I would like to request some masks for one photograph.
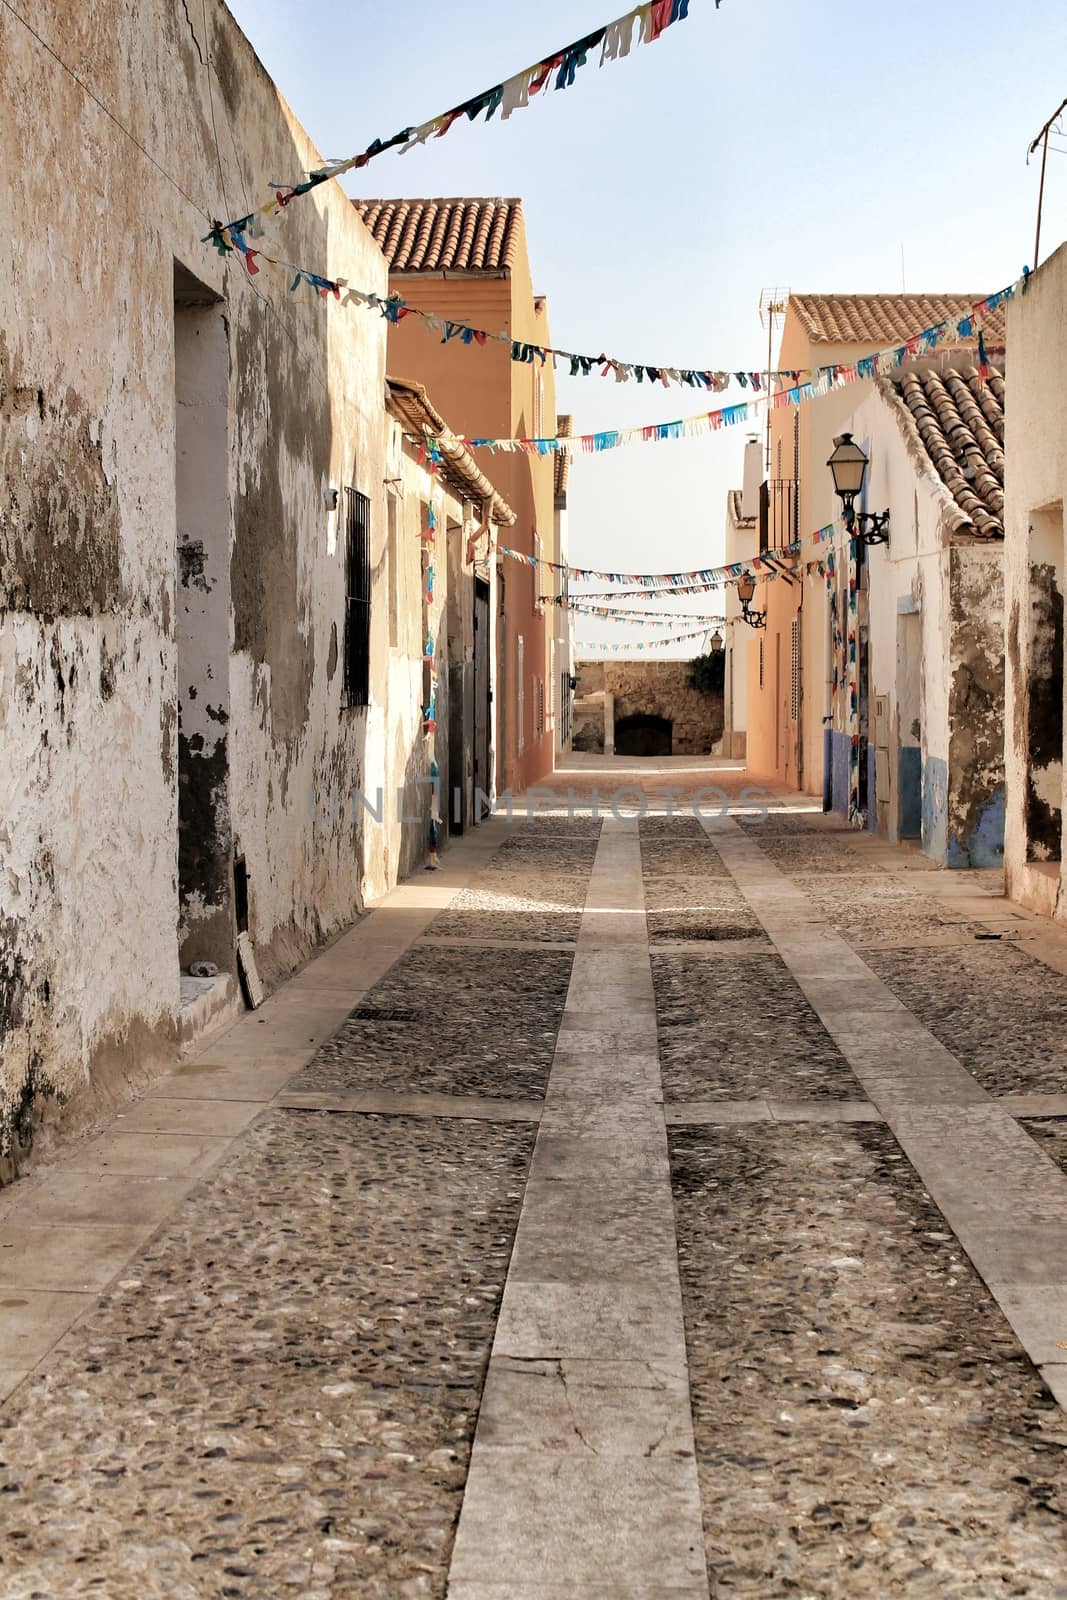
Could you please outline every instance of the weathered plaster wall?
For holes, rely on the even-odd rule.
[[[1003,546],[954,542],[950,552],[949,595],[949,736],[946,864],[950,867],[994,868],[1002,864],[1004,844],[1004,692],[1005,688]]]
[[[604,692],[612,698],[615,728],[625,718],[640,714],[669,719],[672,724],[672,753],[677,754],[707,754],[721,735],[723,726],[723,694],[705,694],[688,685],[689,662],[658,660],[649,661],[607,660],[592,662],[579,662],[576,669],[578,678],[577,696],[581,697]],[[590,748],[588,744],[576,742],[576,748]]]
[[[1002,738],[1002,694],[996,691],[997,652],[1003,633],[1000,579],[1003,557],[999,545],[953,546],[944,517],[946,493],[922,456],[902,432],[892,409],[878,392],[871,390],[842,422],[870,454],[866,503],[872,509],[890,509],[890,543],[867,550],[866,607],[869,648],[870,741],[874,752],[881,741],[885,756],[871,764],[881,775],[871,786],[879,830],[893,840],[913,834],[917,819],[923,851],[940,865],[986,865],[999,805],[995,751]],[[885,718],[876,720],[879,698],[885,700]],[[968,603],[977,607],[974,615],[965,614]]]
[[[115,1096],[172,1052],[178,1017],[178,596],[174,296],[175,262],[220,303],[227,346],[228,524],[212,531],[229,550],[229,679],[207,703],[223,711],[231,833],[249,863],[252,931],[269,981],[358,910],[362,831],[331,819],[330,800],[363,778],[367,712],[342,712],[335,637],[344,622],[343,540],[323,490],[354,483],[370,494],[372,539],[382,542],[384,324],[299,293],[263,270],[254,282],[202,242],[206,221],[315,163],[318,157],[219,0],[191,13],[166,1],[41,0],[33,24],[171,176],[165,178],[15,19],[4,17],[0,67],[5,231],[21,241],[19,271],[0,280],[0,738],[0,1149],[11,1166],[47,1107]],[[385,263],[338,189],[323,188],[294,206],[276,226],[289,258],[384,292]],[[194,560],[181,566],[186,594],[198,593]]]
[[[1067,498],[1067,394],[1063,375],[1067,367],[1067,246],[1061,246],[1030,278],[1026,294],[1008,303],[1007,338],[1011,361],[1005,423],[1006,638],[1005,739],[1006,787],[1005,860],[1008,894],[1045,913],[1067,916],[1062,859],[1048,828],[1035,827],[1034,799],[1042,801],[1047,812],[1063,811],[1063,648],[1049,642],[1056,629],[1053,581],[1061,599],[1064,592],[1064,503]],[[1049,688],[1041,726],[1035,724],[1034,691],[1040,699],[1043,684]],[[1050,699],[1057,693],[1060,713],[1058,730]],[[1059,742],[1059,772],[1052,742]],[[1049,649],[1059,649],[1059,661],[1051,659]],[[1026,381],[1015,383],[1012,375],[1022,373]]]

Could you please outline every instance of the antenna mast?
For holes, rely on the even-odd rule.
[[[784,316],[790,292],[788,286],[764,287],[761,292],[759,302],[760,325],[767,329],[767,359],[766,380],[768,397],[765,422],[765,476],[769,482],[771,475],[771,383],[770,374],[773,368],[773,337],[776,325]]]

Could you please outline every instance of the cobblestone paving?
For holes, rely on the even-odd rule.
[[[780,1099],[864,1099],[860,1084],[777,954],[725,957],[711,966],[705,957],[653,952],[652,967],[664,1095],[668,1102],[693,1100]]]
[[[647,923],[651,945],[682,940],[729,941],[759,936],[760,926],[697,819],[683,816],[642,818],[639,828]]]
[[[573,959],[567,952],[524,951],[517,957],[506,950],[460,950],[421,945],[410,951],[368,992],[357,1011],[318,1051],[293,1085],[293,1090],[335,1092],[372,1089],[510,1098],[538,1098],[543,1093],[562,1016]],[[496,927],[489,912],[475,920],[479,930]]]
[[[1034,1119],[1021,1119],[1021,1124],[1036,1141],[1045,1154],[1067,1173],[1067,1119],[1038,1118]]]
[[[1,1600],[443,1600],[472,1439],[534,1141],[532,1125],[267,1110],[222,1167],[196,1189],[43,1369],[0,1410]],[[668,1130],[711,1600],[1067,1600],[1067,1423],[885,1125],[761,1122]],[[864,1091],[763,931],[697,819],[644,817],[639,830],[664,1100],[862,1100]],[[898,939],[904,949],[861,950],[873,969],[990,1091],[1059,1092],[1067,1088],[1067,980],[1005,943],[906,949],[922,933],[973,931],[939,906],[929,886],[876,866],[844,825],[776,813],[739,820],[747,835],[811,898],[813,910],[857,944]],[[293,1083],[298,1090],[430,1092],[527,1100],[544,1094],[574,959],[570,951],[451,948],[415,943]],[[585,813],[523,818],[467,887],[429,924],[430,935],[547,944],[577,935],[602,822]],[[1049,1157],[1067,1172],[1067,1118],[1024,1123]],[[626,1440],[628,1428],[599,1408],[586,1392],[592,1438]],[[594,1139],[632,1164],[625,1119],[606,1120]],[[569,1048],[602,1070],[604,1035],[576,1028]],[[557,1130],[544,1147],[548,1166],[573,1158]],[[588,964],[610,988],[614,956],[606,946]],[[577,1286],[572,1315],[595,1303],[596,1280]],[[642,1236],[634,1258],[650,1265],[663,1244]],[[568,1297],[548,1295],[549,1326]],[[550,1426],[531,1413],[518,1432]],[[538,1516],[563,1515],[550,1495]]]
[[[788,1595],[831,1600],[986,1600],[995,1595],[1062,1600],[1067,1590],[1062,1518],[1067,1509],[1067,1423],[1024,1358],[1010,1330],[886,1129],[872,1126],[761,1126],[672,1131],[670,1141],[697,1450],[704,1504],[707,1558],[713,1599],[785,1600]]]
[[[577,937],[585,895],[602,823],[580,815],[572,820],[562,817],[533,818],[522,825],[494,856],[475,882],[457,894],[446,909],[434,919],[428,932],[434,937],[486,937],[526,943],[572,941]]]
[[[749,832],[764,852],[780,871],[791,877],[809,874],[851,875],[878,872],[863,852],[839,835],[823,837],[822,829],[805,833],[802,829],[786,832],[770,826],[763,830],[750,828]]]
[[[1067,1087],[1067,978],[1002,941],[920,950],[864,950],[864,960],[898,997],[991,1093],[1062,1093]]]
[[[826,873],[790,872],[796,883],[811,900],[816,913],[851,943],[861,944],[900,936],[902,944],[915,935],[960,930],[963,925],[901,874],[875,874],[868,871],[862,878],[844,877],[828,880]]]
[[[528,1127],[270,1112],[256,1124],[240,1157],[200,1188],[72,1337],[72,1347],[2,1412],[0,1476],[7,1534],[0,1554],[0,1591],[6,1600],[62,1600],[93,1594],[111,1600],[400,1600],[442,1596],[471,1442],[533,1139]]]
[[[819,813],[818,820],[811,813],[791,814],[770,809],[765,814],[747,815],[741,810],[732,813],[736,822],[759,841],[770,836],[802,836],[819,839],[828,836],[835,839],[854,837],[854,831],[850,824]]]

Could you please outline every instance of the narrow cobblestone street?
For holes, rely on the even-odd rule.
[[[1003,900],[997,873],[945,873],[794,798],[752,795],[745,772],[728,763],[577,758],[532,797],[449,848],[439,873],[414,876],[273,996],[115,1119],[0,1195],[0,1482],[6,1535],[0,1557],[2,1600],[207,1600],[659,1600],[1067,1599],[1067,935]]]

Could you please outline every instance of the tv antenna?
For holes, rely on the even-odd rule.
[[[759,311],[761,326],[767,329],[767,366],[766,370],[767,402],[765,425],[765,476],[769,481],[771,473],[771,414],[770,391],[773,356],[773,338],[776,327],[784,317],[790,293],[789,286],[763,287],[759,300]]]

